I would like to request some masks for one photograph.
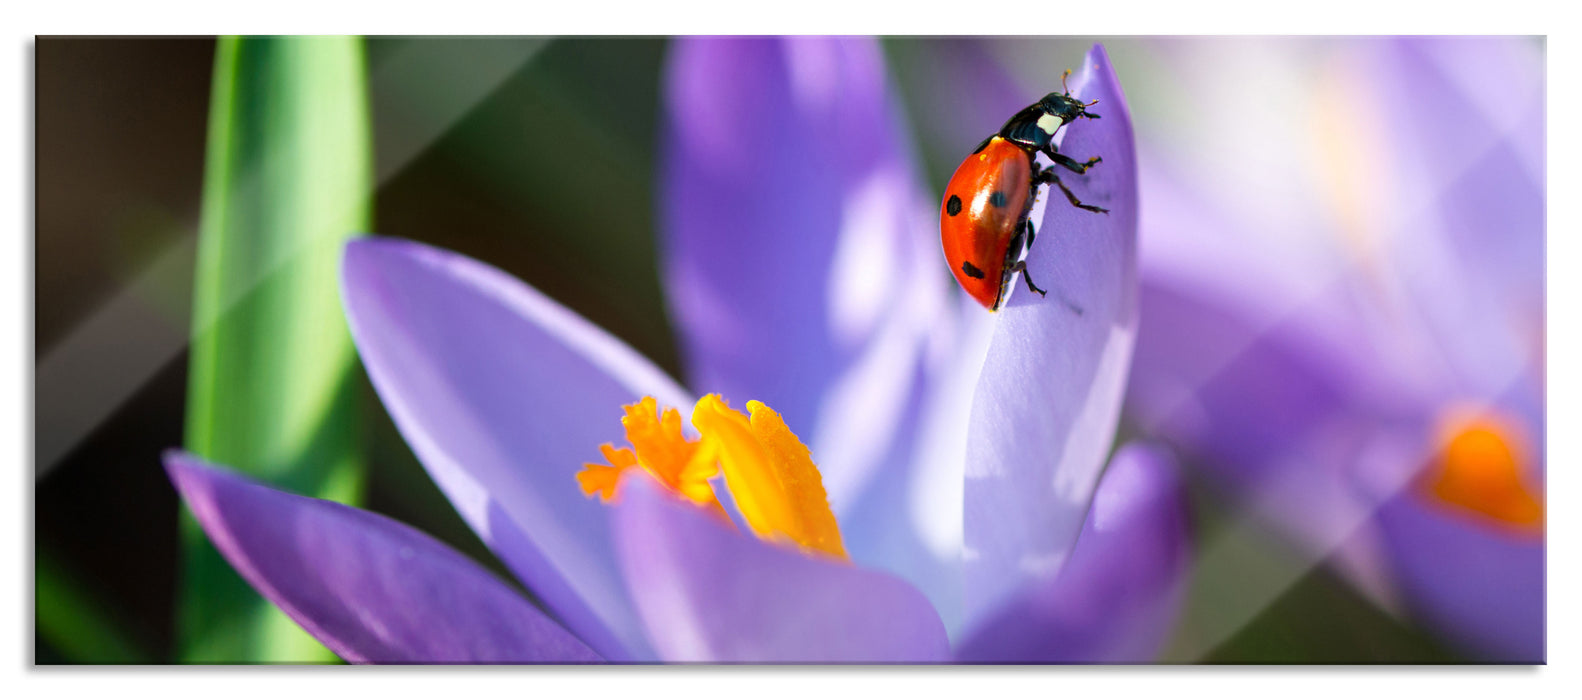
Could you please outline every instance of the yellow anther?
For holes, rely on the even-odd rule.
[[[692,423],[717,452],[730,492],[749,527],[762,539],[792,542],[804,548],[843,559],[848,559],[819,474],[808,449],[773,410],[756,400],[747,403],[752,419],[728,407],[717,394],[702,397],[694,408]]]
[[[1495,415],[1487,413],[1470,413],[1462,409],[1450,416],[1442,426],[1442,446],[1422,484],[1422,489],[1434,499],[1457,508],[1484,516],[1500,526],[1524,534],[1540,534],[1544,525],[1544,507],[1541,494],[1534,492],[1524,481],[1524,471],[1530,460],[1523,437],[1516,426]]]
[[[700,441],[687,440],[681,431],[680,413],[672,407],[658,414],[656,401],[651,396],[624,408],[623,426],[633,449],[600,446],[607,464],[588,463],[576,477],[587,495],[599,494],[605,503],[615,498],[617,485],[627,469],[638,465],[671,491],[707,508],[729,521],[708,480],[722,473],[745,522],[758,537],[841,559],[848,559],[817,468],[812,461],[810,451],[771,408],[755,400],[748,403],[751,418],[731,408],[716,394],[698,400],[691,420],[701,435]]]

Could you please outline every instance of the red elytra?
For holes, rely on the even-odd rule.
[[[1027,219],[1035,199],[1032,156],[1021,148],[996,135],[960,165],[947,187],[939,219],[944,252],[954,277],[966,292],[991,311],[999,308],[1014,273],[1008,274],[1026,245],[1024,238]]]

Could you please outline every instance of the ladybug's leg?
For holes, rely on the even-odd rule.
[[[1026,231],[1027,235],[1026,242],[1026,247],[1030,249],[1036,234],[1032,221],[1030,219],[1026,221]]]
[[[1054,175],[1052,170],[1047,170],[1040,174],[1040,180],[1044,182],[1051,182],[1057,186],[1061,190],[1072,205],[1082,209],[1098,213],[1108,213],[1110,210],[1100,207],[1082,203],[1064,184],[1058,177]]]
[[[1046,295],[1046,291],[1037,287],[1031,279],[1026,269],[1026,262],[1018,260],[1011,268],[1012,273],[1020,272],[1023,279],[1030,291],[1037,293],[1042,297]]]
[[[1046,290],[1037,287],[1031,279],[1026,268],[1026,261],[1018,261],[1011,266],[1010,270],[1012,273],[1020,272],[1024,281],[1029,289],[1043,297],[1047,297]],[[1075,314],[1079,316],[1083,315],[1083,309],[1068,300],[1057,291],[1057,296],[1063,305]]]
[[[1052,147],[1044,151],[1054,162],[1055,164],[1079,174],[1084,174],[1088,168],[1089,168],[1103,161],[1101,157],[1096,156],[1083,163],[1080,163],[1061,153],[1056,152]]]

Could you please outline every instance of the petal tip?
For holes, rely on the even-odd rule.
[[[1101,529],[1112,519],[1127,519],[1147,514],[1161,516],[1161,523],[1185,517],[1185,485],[1170,449],[1158,444],[1133,442],[1125,445],[1111,458],[1110,467],[1103,476],[1095,493],[1092,515],[1094,528]]]
[[[201,490],[212,487],[212,482],[218,478],[226,478],[226,474],[195,455],[178,448],[170,448],[162,452],[161,459],[167,475],[178,494],[193,510],[195,514],[201,515],[202,508],[198,504]]]
[[[390,239],[378,236],[365,236],[350,239],[343,244],[341,266],[343,271],[347,270],[363,261]]]
[[[341,269],[343,282],[374,268],[383,257],[405,254],[413,257],[434,255],[442,251],[420,243],[405,239],[383,236],[371,235],[350,239],[343,246]]]

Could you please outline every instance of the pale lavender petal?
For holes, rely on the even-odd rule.
[[[1190,450],[1217,486],[1238,496],[1239,505],[1270,519],[1314,553],[1338,554],[1356,583],[1379,579],[1378,566],[1361,564],[1361,549],[1378,547],[1369,524],[1373,509],[1349,488],[1346,468],[1415,469],[1432,446],[1424,445],[1434,420],[1452,401],[1541,402],[1542,292],[1542,188],[1530,173],[1533,152],[1542,160],[1541,62],[1527,39],[1456,38],[1350,41],[1352,51],[1329,54],[1351,60],[1335,92],[1379,107],[1365,119],[1336,119],[1343,142],[1383,129],[1372,142],[1346,144],[1378,162],[1363,170],[1339,162],[1367,198],[1325,203],[1335,212],[1319,217],[1321,236],[1350,247],[1344,259],[1317,247],[1277,243],[1309,239],[1301,222],[1262,229],[1245,223],[1245,210],[1207,211],[1189,189],[1212,187],[1222,178],[1184,171],[1145,180],[1142,322],[1128,396],[1130,417],[1147,433]],[[1542,433],[1542,409],[1528,425]],[[1361,216],[1345,217],[1347,204],[1360,208]]]
[[[973,395],[990,340],[994,317],[948,282],[938,243],[938,200],[931,201],[922,237],[928,241],[923,280],[947,280],[953,303],[928,317],[929,349],[925,358],[921,393],[902,430],[911,436],[910,444],[897,444],[890,456],[904,460],[905,468],[888,470],[867,489],[855,506],[839,512],[848,550],[861,564],[898,574],[927,595],[954,638],[964,621],[962,606],[963,485],[968,425]],[[921,149],[948,160],[952,168],[978,143],[1002,125],[1007,117],[1044,94],[1022,88],[993,54],[994,47],[987,39],[928,39],[886,43],[902,80],[910,76],[917,82],[908,92]],[[916,283],[906,290],[894,290],[896,299],[916,298],[926,291]]]
[[[668,298],[680,333],[689,379],[701,390],[721,392],[734,400],[759,399],[778,409],[810,445],[853,556],[866,564],[902,575],[943,605],[959,600],[959,533],[946,562],[919,540],[907,517],[908,496],[922,477],[911,472],[925,384],[958,338],[946,335],[950,320],[948,276],[941,274],[937,238],[937,200],[922,193],[906,142],[907,133],[887,87],[882,51],[873,38],[798,38],[786,39],[685,39],[674,42],[667,70],[667,111],[659,204]]]
[[[1141,283],[1141,319],[1127,395],[1128,421],[1141,435],[1170,444],[1189,457],[1211,491],[1235,504],[1237,509],[1276,526],[1281,535],[1316,559],[1328,559],[1355,584],[1384,603],[1378,544],[1368,529],[1372,508],[1356,494],[1348,470],[1359,464],[1401,463],[1420,454],[1411,437],[1426,429],[1413,397],[1377,376],[1368,363],[1378,360],[1358,339],[1367,337],[1362,326],[1323,322],[1325,314],[1342,303],[1332,294],[1294,308],[1285,318],[1255,322],[1257,313],[1190,282],[1156,276]]]
[[[1340,477],[1340,467],[1353,461],[1340,448],[1346,443],[1354,451],[1370,427],[1410,419],[1414,405],[1391,401],[1385,386],[1367,381],[1371,373],[1359,361],[1367,356],[1351,352],[1362,328],[1347,336],[1312,322],[1314,317],[1300,312],[1266,326],[1251,321],[1232,305],[1190,285],[1153,278],[1141,286],[1145,320],[1139,333],[1127,401],[1133,420],[1146,433],[1190,451],[1228,487],[1255,492],[1268,480],[1282,478],[1282,471],[1325,471]],[[1322,510],[1322,504],[1308,501],[1303,511]]]
[[[348,243],[343,264],[343,298],[354,339],[374,386],[410,446],[466,521],[537,596],[588,644],[612,661],[651,658],[620,576],[611,539],[610,509],[583,494],[574,476],[585,462],[598,460],[600,443],[621,441],[621,405],[651,394],[663,404],[689,411],[693,400],[660,370],[618,340],[503,272],[462,256],[410,242],[373,238]]]
[[[256,589],[344,660],[361,663],[584,663],[601,661],[590,649],[477,564],[425,534],[382,516],[332,502],[284,493],[205,464],[185,453],[171,452],[164,457],[168,475],[210,539],[237,571]]]
[[[1155,659],[1169,638],[1185,597],[1190,560],[1189,524],[1185,488],[1171,456],[1156,448],[1129,446],[1117,452],[1098,487],[1083,530],[1069,557],[1052,581],[1044,581],[990,617],[963,644],[957,655],[963,661],[997,663],[1145,663]]]
[[[962,600],[963,478],[967,455],[967,433],[973,395],[991,338],[994,318],[966,294],[956,294],[954,313],[941,315],[934,325],[935,337],[946,350],[932,355],[926,364],[925,393],[907,418],[917,422],[911,446],[899,446],[896,455],[906,460],[907,469],[888,472],[849,512],[838,514],[849,553],[863,565],[895,573],[927,595],[954,639],[965,620]]]
[[[1545,662],[1545,539],[1505,532],[1471,515],[1449,511],[1428,501],[1414,490],[1405,490],[1386,502],[1377,514],[1397,577],[1412,615],[1463,650],[1482,660],[1505,663],[1538,664]]]
[[[1354,483],[1364,476],[1371,492],[1391,493],[1420,469],[1435,448],[1426,443],[1439,405],[1418,394],[1390,395],[1389,386],[1358,362],[1356,339],[1367,337],[1361,328],[1340,339],[1314,325],[1318,313],[1297,313],[1282,322],[1258,329],[1228,307],[1205,302],[1191,291],[1154,280],[1142,285],[1145,323],[1139,336],[1128,399],[1134,420],[1144,433],[1189,450],[1212,485],[1244,508],[1277,525],[1307,551],[1342,565],[1342,571],[1382,602],[1400,600],[1433,627],[1492,659],[1512,660],[1541,658],[1542,545],[1513,542],[1425,509],[1415,496],[1400,495],[1376,513],[1373,499],[1360,498]],[[1510,586],[1510,599],[1467,606],[1472,591],[1487,592],[1501,581]],[[1534,410],[1518,392],[1501,411],[1533,421]],[[1533,605],[1538,605],[1539,632],[1532,632]],[[1532,635],[1537,634],[1539,654],[1530,654]],[[1513,572],[1509,579],[1487,573],[1503,569]],[[1472,562],[1494,562],[1486,572]],[[1537,604],[1529,593],[1538,585]]]
[[[1145,277],[1162,265],[1185,263],[1209,273],[1215,281],[1276,312],[1312,288],[1327,284],[1357,256],[1337,230],[1332,205],[1336,188],[1357,189],[1372,172],[1372,152],[1359,145],[1356,154],[1335,148],[1336,134],[1355,124],[1374,125],[1372,111],[1334,108],[1356,98],[1351,92],[1362,75],[1333,71],[1335,40],[1307,40],[1289,37],[1204,37],[1145,42],[1129,54],[1154,80],[1148,125],[1138,133],[1142,157],[1141,269]],[[1180,109],[1181,104],[1213,105],[1208,109]],[[1190,206],[1170,206],[1172,199]]]
[[[920,189],[906,144],[906,133],[888,92],[882,50],[873,38],[683,38],[672,43],[665,74],[666,102],[657,206],[668,303],[678,330],[689,384],[739,402],[755,398],[772,406],[810,442],[837,512],[845,511],[904,443],[904,413],[917,392],[920,339],[945,293],[933,237],[932,204]]]
[[[1544,171],[1545,103],[1543,49],[1532,37],[1414,37],[1380,44],[1370,66],[1378,66],[1383,121],[1396,148],[1391,175],[1402,193],[1392,206],[1406,212],[1396,234],[1390,238],[1390,278],[1412,295],[1406,318],[1424,334],[1413,365],[1439,369],[1437,382],[1455,381],[1462,392],[1484,398],[1501,393],[1528,374],[1541,371],[1543,349],[1546,209]],[[1393,317],[1384,321],[1394,330],[1406,325]]]
[[[656,650],[668,661],[726,663],[929,663],[947,660],[949,650],[943,624],[921,593],[892,576],[762,542],[695,507],[665,495],[647,479],[634,479],[618,505],[618,535],[624,570]]]
[[[1024,585],[1046,578],[1057,569],[1076,540],[1115,431],[1136,329],[1137,170],[1132,128],[1125,98],[1103,48],[1096,45],[1072,85],[1074,94],[1085,100],[1098,99],[1098,120],[1081,120],[1066,127],[1060,151],[1080,161],[1098,155],[1105,160],[1085,176],[1063,176],[1080,198],[1112,210],[1106,216],[1070,207],[1056,190],[1049,198],[1027,265],[1035,281],[1049,291],[1046,299],[1017,288],[1002,311],[974,399],[969,432],[965,491],[966,605],[968,619],[997,608]]]

